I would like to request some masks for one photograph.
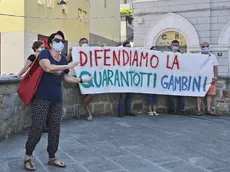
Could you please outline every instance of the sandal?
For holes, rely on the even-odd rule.
[[[28,171],[36,171],[36,169],[34,165],[31,160],[32,159],[27,159],[29,160],[24,160],[24,169]],[[29,165],[29,169],[27,165],[27,163]]]
[[[83,112],[82,111],[83,107],[80,107],[77,111],[75,115],[75,118],[79,120],[80,120],[81,116],[85,113]]]
[[[65,168],[66,166],[63,162],[59,161],[56,159],[51,159],[48,161],[48,165],[54,166],[62,168]]]
[[[217,116],[217,115],[214,111],[211,110],[207,111],[207,113],[208,115]]]
[[[202,114],[202,112],[201,111],[197,111],[196,114],[196,116],[201,116]]]

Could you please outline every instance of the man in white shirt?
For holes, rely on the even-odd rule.
[[[218,63],[217,59],[215,55],[210,53],[209,47],[209,43],[208,42],[204,42],[200,44],[201,50],[201,54],[207,55],[212,60],[213,66],[213,76],[211,84],[211,86],[208,91],[206,96],[207,106],[207,114],[212,115],[216,115],[215,112],[213,112],[211,108],[212,100],[212,96],[215,96],[216,94],[216,84],[215,84],[217,80],[218,74]],[[197,114],[198,116],[202,115],[201,110],[201,102],[202,98],[200,97],[198,97],[197,100]]]

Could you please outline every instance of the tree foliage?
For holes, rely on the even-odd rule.
[[[120,15],[124,15],[133,14],[134,13],[133,9],[125,8],[121,9],[120,10]]]

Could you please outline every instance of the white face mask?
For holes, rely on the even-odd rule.
[[[58,42],[60,43],[53,42],[53,49],[58,52],[61,52],[64,48],[64,44],[62,42]]]
[[[40,52],[45,49],[43,48],[41,48],[41,47],[37,49],[37,52]]]
[[[84,47],[86,47],[90,46],[86,43],[85,43],[80,46]]]

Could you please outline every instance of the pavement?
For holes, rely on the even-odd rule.
[[[58,158],[66,163],[67,167],[63,169],[47,166],[47,155],[46,150],[47,138],[47,134],[44,134],[36,148],[33,159],[38,172],[230,172],[230,117],[222,117],[200,116],[202,117],[190,116],[165,115],[157,116],[142,116],[132,117],[127,116],[122,118],[112,117],[95,117],[92,122],[81,120],[72,120],[62,121],[61,130],[60,146],[57,155]],[[0,172],[23,172],[24,145],[26,141],[28,132],[26,131],[14,137],[0,142]]]

